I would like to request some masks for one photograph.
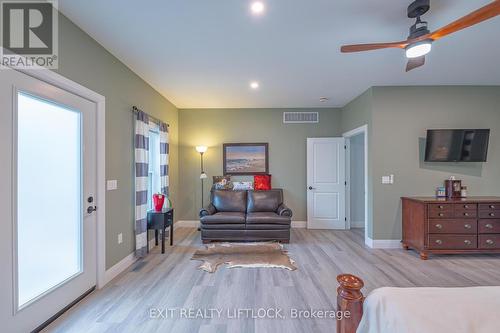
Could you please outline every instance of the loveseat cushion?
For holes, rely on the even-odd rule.
[[[247,230],[286,230],[290,228],[290,224],[279,224],[275,223],[265,224],[248,223],[245,225]]]
[[[245,191],[218,190],[213,190],[212,193],[212,205],[216,208],[217,212],[239,212],[243,213],[246,212],[247,196],[247,192]]]
[[[290,225],[290,221],[291,221],[290,217],[285,216],[281,216],[276,213],[272,212],[256,212],[252,213],[248,213],[246,219],[247,226],[249,224],[277,224]]]
[[[240,224],[244,224],[245,222],[245,215],[244,213],[236,212],[219,212],[212,215],[208,215],[204,216],[201,217],[200,220],[202,224],[229,224],[233,223]]]
[[[278,208],[283,202],[283,194],[281,189],[275,189],[267,191],[248,191],[247,210],[248,213],[259,212],[277,212]]]

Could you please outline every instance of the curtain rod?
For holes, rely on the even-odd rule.
[[[163,121],[159,119],[148,114],[148,116],[153,122],[158,123],[163,123]],[[132,109],[133,113],[136,114],[137,114],[138,110],[139,111],[141,110],[135,106],[133,106]],[[167,122],[167,127],[171,126],[168,123]]]

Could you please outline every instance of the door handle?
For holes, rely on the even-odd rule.
[[[316,189],[314,187],[310,186],[309,185],[308,189],[311,190]]]
[[[90,214],[91,214],[98,209],[97,208],[96,206],[89,206],[87,209],[87,213]]]

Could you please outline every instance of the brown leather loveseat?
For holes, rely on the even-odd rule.
[[[283,202],[283,189],[274,189],[267,191],[253,191],[211,190],[211,203],[205,208],[200,211],[201,231],[201,237],[204,244],[213,241],[266,241],[273,240],[288,243],[290,239],[290,231],[292,212]]]

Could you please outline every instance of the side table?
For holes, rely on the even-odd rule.
[[[162,243],[161,254],[165,253],[165,229],[170,226],[170,246],[174,245],[173,244],[173,212],[173,208],[169,208],[159,212],[152,210],[147,212],[147,230],[155,230],[155,245],[158,245],[158,232],[161,231],[161,239]],[[149,244],[149,233],[147,233],[147,240]],[[148,252],[149,250],[149,246],[148,244]]]

